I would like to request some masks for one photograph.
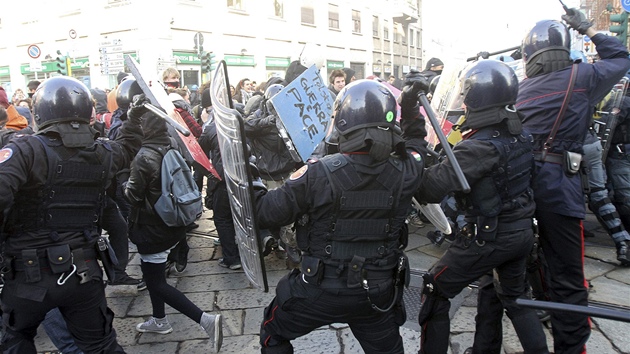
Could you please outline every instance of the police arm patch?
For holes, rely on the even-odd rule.
[[[412,151],[410,152],[413,158],[417,161],[422,161],[422,157],[419,153],[415,151]]]
[[[308,165],[304,165],[290,176],[290,180],[296,180],[303,176],[306,172],[308,168]]]
[[[0,150],[0,164],[8,160],[12,157],[13,153],[13,152],[11,148],[4,148]]]

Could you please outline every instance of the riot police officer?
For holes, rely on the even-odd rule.
[[[501,286],[497,293],[512,322],[526,353],[548,353],[545,336],[535,311],[518,306],[515,300],[525,293],[525,271],[526,259],[534,243],[533,220],[535,205],[530,185],[533,163],[531,134],[522,129],[519,113],[514,108],[518,91],[518,80],[513,70],[501,61],[481,60],[468,67],[462,77],[460,90],[465,108],[465,121],[459,128],[463,133],[463,140],[454,147],[453,151],[471,188],[470,193],[464,193],[461,189],[451,161],[447,160],[426,169],[416,200],[423,202],[438,202],[453,190],[460,209],[464,210],[466,223],[441,259],[423,276],[424,284],[419,320],[421,331],[420,354],[441,354],[447,352],[450,329],[449,310],[451,300],[473,281],[495,269]]]
[[[140,147],[142,134],[138,119],[132,116],[121,128],[119,139],[114,142],[101,141],[89,124],[92,111],[92,99],[88,88],[76,79],[64,76],[47,79],[40,85],[33,98],[34,121],[38,129],[37,134],[15,139],[0,151],[0,224],[2,228],[5,285],[1,295],[4,327],[2,346],[5,353],[36,353],[33,341],[38,326],[50,309],[58,307],[66,321],[77,345],[83,352],[116,353],[124,352],[116,340],[116,333],[112,326],[113,312],[107,307],[101,269],[96,261],[95,243],[99,234],[98,224],[105,197],[105,191],[117,171],[128,164]]]
[[[568,29],[563,23],[553,20],[546,20],[537,22],[523,39],[522,48],[526,77],[520,84],[516,107],[523,115],[523,126],[531,132],[534,138],[534,151],[536,162],[533,185],[541,246],[547,262],[550,276],[548,283],[552,301],[585,306],[588,302],[588,295],[583,268],[584,260],[582,222],[585,216],[584,187],[583,171],[579,169],[584,139],[591,123],[592,107],[603,99],[630,68],[627,48],[616,39],[597,32],[578,9],[570,9],[562,17],[570,27],[591,38],[601,59],[594,64],[582,63],[574,64],[570,57],[571,37]],[[553,312],[551,317],[555,353],[582,353],[590,334],[590,324],[587,316],[582,314]]]
[[[319,160],[312,160],[291,175],[285,184],[274,190],[256,192],[256,205],[259,227],[264,228],[286,225],[300,219],[307,231],[297,233],[297,244],[303,255],[300,267],[281,279],[276,288],[276,296],[265,310],[260,336],[261,353],[294,353],[290,341],[324,325],[337,322],[346,322],[366,353],[403,353],[403,343],[398,329],[406,320],[402,298],[402,289],[407,262],[403,252],[407,235],[405,219],[413,195],[419,186],[423,165],[425,128],[423,119],[408,119],[403,127],[407,144],[395,131],[396,101],[390,90],[381,83],[371,80],[357,80],[341,90],[333,106],[333,116],[327,136],[329,140],[338,135],[339,153],[326,156]],[[401,104],[403,117],[416,118],[420,115],[417,98]],[[411,90],[404,94],[415,98],[418,92]]]

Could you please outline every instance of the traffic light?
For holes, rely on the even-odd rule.
[[[57,64],[56,65],[58,69],[57,72],[61,74],[62,75],[69,75],[68,71],[69,67],[68,59],[67,56],[61,55],[61,51],[57,51],[58,57],[57,55],[56,60]]]
[[[211,52],[210,53],[210,70],[215,70],[216,68],[216,61],[215,54]]]
[[[211,65],[211,53],[205,52],[204,51],[201,55],[201,71],[204,73],[209,72],[212,70]]]
[[[628,32],[628,13],[624,10],[621,14],[610,14],[610,21],[614,24],[609,27],[610,32],[615,33],[616,35],[623,44],[627,44]]]

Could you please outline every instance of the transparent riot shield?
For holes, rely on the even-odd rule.
[[[241,262],[245,273],[252,285],[268,293],[268,287],[264,259],[262,252],[262,243],[259,237],[259,231],[256,221],[256,211],[254,205],[254,197],[251,174],[249,172],[249,156],[247,150],[243,119],[235,109],[230,95],[226,61],[221,61],[217,67],[212,80],[210,91],[213,107],[218,140],[224,167],[224,178],[228,191],[236,235],[236,242],[239,248]]]

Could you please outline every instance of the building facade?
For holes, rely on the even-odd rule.
[[[392,74],[400,78],[412,68],[422,68],[422,46],[420,0],[332,0],[324,2],[313,0],[173,0],[155,2],[147,0],[97,0],[80,2],[67,0],[31,0],[27,11],[10,10],[11,17],[1,17],[0,34],[4,43],[0,45],[0,83],[9,93],[18,88],[24,88],[29,80],[46,78],[57,75],[57,52],[70,58],[71,75],[84,82],[88,87],[113,88],[117,72],[125,70],[123,55],[131,55],[148,71],[158,74],[166,67],[173,66],[180,71],[184,85],[200,84],[209,79],[208,74],[201,72],[200,46],[206,52],[212,52],[217,60],[223,60],[227,63],[230,82],[234,85],[244,77],[262,83],[272,76],[283,76],[290,62],[298,58],[306,43],[315,44],[324,63],[321,75],[325,78],[334,69],[349,67],[355,70],[357,79],[375,74],[385,78]]]

